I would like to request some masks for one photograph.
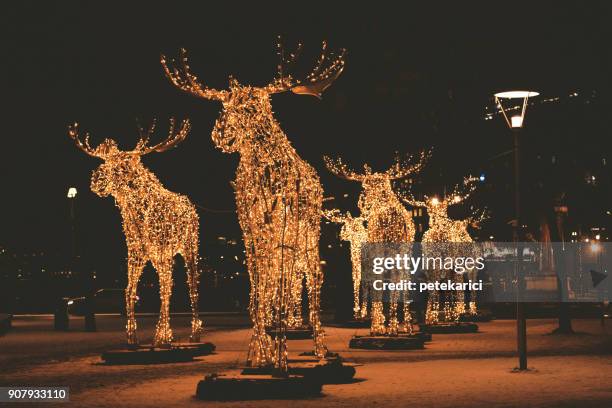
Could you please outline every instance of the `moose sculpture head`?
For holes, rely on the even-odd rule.
[[[221,101],[223,110],[213,129],[212,138],[217,147],[227,153],[242,151],[246,146],[257,148],[264,144],[278,142],[280,140],[269,140],[284,136],[281,131],[272,131],[278,124],[274,121],[270,95],[290,91],[297,94],[311,95],[320,98],[323,92],[338,78],[344,67],[344,48],[337,54],[327,52],[327,42],[322,43],[322,52],[313,70],[302,79],[295,78],[288,71],[295,63],[301,52],[303,46],[299,44],[294,52],[286,53],[280,40],[277,45],[280,62],[278,66],[278,76],[268,85],[261,87],[240,84],[236,79],[230,76],[228,90],[217,90],[202,85],[189,67],[186,50],[181,48],[178,61],[170,61],[162,54],[161,62],[167,77],[178,88],[200,98]]]
[[[358,173],[350,169],[341,159],[333,160],[327,157],[324,157],[325,164],[330,171],[336,175],[347,180],[357,181],[361,183],[363,190],[359,198],[359,207],[364,217],[370,221],[370,217],[374,214],[389,207],[395,207],[398,205],[403,208],[392,186],[392,182],[406,178],[413,174],[418,173],[428,158],[429,153],[424,151],[417,156],[410,155],[403,161],[397,156],[394,163],[388,170],[381,172],[373,172],[370,166],[365,163],[363,173]]]
[[[89,155],[103,160],[102,164],[93,172],[91,182],[91,190],[100,197],[111,195],[120,198],[131,191],[145,186],[142,179],[136,176],[143,176],[156,177],[145,169],[141,161],[142,156],[152,152],[163,152],[175,146],[185,139],[190,129],[190,123],[188,119],[182,122],[179,130],[175,133],[175,121],[171,118],[169,134],[165,140],[153,146],[149,146],[149,140],[155,129],[156,125],[155,120],[147,130],[139,126],[139,140],[133,150],[127,151],[119,150],[116,140],[106,139],[94,149],[89,145],[89,133],[85,134],[84,141],[79,136],[77,123],[69,127],[69,136],[81,150]]]

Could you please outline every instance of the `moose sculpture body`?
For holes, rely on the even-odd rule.
[[[201,98],[221,101],[223,110],[212,131],[213,142],[225,153],[239,153],[240,157],[234,185],[239,222],[242,230],[251,285],[249,310],[254,327],[247,360],[249,366],[273,366],[283,372],[287,372],[287,357],[285,333],[297,284],[305,275],[309,302],[309,320],[313,328],[314,354],[321,357],[326,353],[320,321],[320,291],[323,278],[319,256],[320,225],[323,191],[316,171],[298,155],[272,114],[271,94],[288,91],[319,96],[340,74],[344,65],[343,54],[334,57],[327,54],[325,42],[321,56],[313,71],[302,81],[295,79],[285,71],[287,66],[294,63],[300,48],[287,56],[279,44],[280,63],[278,67],[278,76],[270,85],[259,87],[239,84],[237,80],[230,78],[228,90],[216,90],[203,86],[189,68],[185,51],[181,50],[180,61],[169,63],[163,55],[161,61],[169,80],[180,89]],[[279,329],[274,340],[266,333],[266,324],[275,323]]]
[[[166,190],[154,174],[142,165],[141,156],[153,152],[164,152],[184,140],[191,128],[188,120],[183,121],[180,129],[175,133],[172,119],[169,135],[165,141],[153,146],[148,146],[149,139],[155,128],[155,123],[146,131],[140,128],[140,140],[133,151],[120,151],[115,140],[107,139],[94,149],[90,147],[88,133],[83,142],[79,137],[77,124],[69,128],[69,135],[80,149],[89,155],[104,160],[98,169],[93,172],[91,180],[91,190],[100,197],[113,196],[121,213],[127,248],[128,283],[125,294],[127,317],[127,341],[130,346],[138,343],[134,308],[137,295],[137,284],[146,264],[149,260],[157,272],[159,278],[161,305],[160,313],[154,337],[154,346],[164,346],[170,344],[173,337],[170,325],[169,308],[172,286],[172,272],[175,254],[181,254],[185,261],[192,312],[191,341],[199,341],[202,325],[198,315],[198,288],[199,282],[198,255],[198,238],[199,220],[194,206],[187,197]]]
[[[419,159],[412,163],[414,157],[409,157],[407,161],[403,163],[398,159],[394,165],[385,172],[373,172],[369,166],[365,164],[363,173],[359,174],[351,170],[340,160],[334,161],[325,157],[326,165],[331,172],[342,178],[361,182],[363,188],[358,204],[362,216],[367,222],[367,242],[374,243],[410,243],[415,237],[415,226],[411,215],[402,204],[392,187],[392,181],[405,178],[419,171],[426,159],[426,153],[422,153]],[[371,335],[398,335],[399,321],[397,315],[398,295],[395,290],[391,295],[388,316],[388,326],[385,327],[385,318],[383,304],[380,299],[373,299],[371,314]],[[409,303],[404,301],[404,314],[407,330],[410,331],[410,320],[408,310]]]
[[[423,255],[432,258],[442,257],[440,258],[473,255],[465,252],[471,249],[467,244],[473,242],[468,230],[468,225],[478,222],[472,218],[461,220],[454,220],[449,217],[448,212],[449,206],[460,204],[469,197],[476,187],[475,179],[467,177],[461,185],[455,186],[452,193],[441,199],[436,197],[425,197],[423,201],[417,200],[410,195],[402,197],[404,201],[412,206],[426,208],[429,219],[429,227],[423,236],[422,241]],[[439,291],[435,290],[429,294],[425,319],[427,324],[435,324],[441,322],[456,322],[466,312],[464,292],[462,290],[445,292],[443,299]],[[463,280],[463,275],[450,271],[433,270],[428,272],[428,279],[435,281],[445,278],[456,281]],[[476,314],[475,292],[472,292],[469,312]],[[475,270],[469,270],[468,275],[473,274]]]

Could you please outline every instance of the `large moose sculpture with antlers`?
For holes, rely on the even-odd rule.
[[[410,243],[415,237],[415,226],[411,215],[402,204],[393,189],[392,181],[403,179],[420,171],[429,154],[423,151],[417,158],[410,156],[404,161],[397,159],[393,166],[384,172],[373,172],[370,166],[364,164],[364,171],[361,175],[350,169],[339,159],[335,161],[327,157],[324,158],[326,165],[331,172],[344,179],[361,182],[363,188],[358,204],[361,214],[367,222],[368,243]],[[388,326],[385,328],[385,318],[382,301],[378,299],[372,301],[371,320],[371,335],[389,335],[394,336],[398,334],[399,322],[397,315],[397,307],[399,299],[397,293],[392,293],[389,308]],[[404,301],[404,319],[406,323],[407,330],[410,330],[410,320],[408,310],[409,303]]]
[[[250,314],[254,327],[247,360],[249,366],[272,366],[282,372],[287,372],[287,357],[285,333],[296,281],[305,275],[309,302],[309,320],[313,327],[314,353],[321,358],[326,353],[320,321],[320,291],[323,278],[320,266],[319,251],[320,226],[323,191],[316,171],[298,155],[274,117],[271,104],[271,94],[289,91],[321,97],[322,92],[342,73],[344,65],[344,50],[337,55],[329,54],[324,43],[321,55],[311,73],[301,80],[294,78],[287,70],[296,60],[302,45],[287,55],[279,42],[278,51],[280,59],[277,78],[271,84],[261,87],[243,85],[230,76],[228,90],[216,90],[204,86],[190,70],[185,50],[181,50],[179,62],[170,62],[162,54],[161,61],[166,75],[176,87],[197,97],[222,102],[223,110],[212,131],[213,142],[225,153],[239,152],[240,159],[234,184],[239,222],[242,228],[251,286],[250,297]],[[279,328],[274,342],[266,332],[266,324],[273,316]]]
[[[466,250],[470,250],[469,246],[460,245],[473,242],[468,230],[468,225],[476,225],[485,217],[483,212],[478,218],[471,216],[462,220],[451,219],[448,214],[448,206],[457,205],[467,200],[476,188],[478,178],[466,177],[462,184],[456,185],[451,193],[443,198],[425,196],[423,201],[418,200],[410,193],[402,193],[402,200],[412,206],[426,208],[429,219],[429,227],[423,236],[422,241],[423,255],[429,257],[466,256]],[[426,324],[430,325],[442,322],[456,322],[466,312],[464,294],[462,290],[445,292],[443,299],[439,291],[435,290],[429,294],[426,315]],[[434,270],[429,272],[429,280],[442,280],[444,271]],[[471,292],[469,308],[469,313],[476,314],[475,290]],[[462,275],[450,271],[448,278],[456,281],[463,279]],[[474,274],[476,270],[468,270],[468,276]]]
[[[138,345],[134,307],[137,296],[137,285],[146,263],[150,261],[156,270],[159,278],[161,307],[153,344],[157,346],[166,346],[171,343],[173,336],[169,320],[169,309],[172,286],[173,257],[180,253],[185,261],[192,312],[191,334],[190,341],[198,342],[203,325],[198,316],[198,289],[200,272],[198,268],[198,238],[199,220],[194,206],[187,197],[166,190],[154,174],[144,167],[141,161],[142,156],[152,152],[163,152],[175,146],[185,139],[190,129],[189,120],[183,121],[179,130],[175,132],[175,122],[171,119],[168,139],[149,147],[149,140],[155,128],[155,121],[147,131],[139,127],[140,139],[132,151],[121,151],[114,140],[106,139],[94,149],[89,146],[89,133],[82,141],[79,136],[77,123],[69,128],[69,135],[80,149],[89,155],[104,160],[98,169],[93,172],[91,180],[91,190],[100,197],[112,195],[120,211],[127,245],[128,283],[125,294],[127,317],[127,343],[133,346]]]

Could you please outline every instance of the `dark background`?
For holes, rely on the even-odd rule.
[[[490,2],[440,2],[425,6],[414,3],[348,2],[334,6],[313,2],[297,3],[299,10],[286,3],[236,3],[224,7],[196,1],[155,4],[151,2],[27,2],[1,5],[2,93],[2,220],[0,242],[4,254],[19,257],[39,254],[57,270],[64,268],[71,249],[67,188],[77,187],[77,242],[83,270],[95,270],[101,284],[121,286],[125,276],[125,247],[119,213],[110,198],[101,199],[89,191],[89,177],[99,162],[77,150],[67,136],[67,125],[75,121],[92,133],[93,146],[109,136],[127,150],[137,142],[135,119],[145,122],[158,117],[158,138],[164,137],[169,116],[192,119],[192,133],[177,149],[161,154],[152,154],[142,160],[170,190],[186,194],[201,208],[201,253],[208,268],[244,275],[240,235],[230,181],[234,178],[238,155],[227,155],[215,149],[209,136],[221,104],[192,97],[174,88],[164,76],[158,59],[161,52],[174,57],[182,46],[189,50],[192,68],[204,83],[215,88],[226,88],[229,73],[245,84],[264,85],[274,79],[276,62],[275,40],[280,33],[288,47],[301,40],[306,48],[299,65],[305,70],[311,67],[322,39],[327,39],[331,49],[348,48],[346,69],[321,100],[289,93],[272,96],[276,117],[299,154],[318,170],[327,196],[336,198],[334,206],[355,211],[360,185],[337,179],[323,167],[322,155],[341,156],[357,170],[366,162],[383,171],[391,164],[395,150],[403,153],[434,147],[434,156],[418,181],[423,192],[440,194],[467,174],[486,174],[486,181],[471,205],[490,208],[491,220],[479,234],[502,241],[511,237],[507,223],[512,210],[509,157],[501,154],[511,148],[511,139],[504,121],[497,115],[485,121],[487,112],[494,112],[492,92],[519,87],[537,90],[542,95],[528,111],[523,139],[525,216],[528,227],[536,231],[539,217],[550,210],[556,197],[562,193],[570,207],[568,223],[583,229],[610,224],[609,153],[610,123],[610,10],[606,2],[508,2],[496,7]],[[346,244],[339,248],[335,227],[324,226],[322,257],[328,260],[327,284],[350,290]],[[4,277],[12,277],[17,266],[4,262]],[[219,236],[237,240],[238,245],[227,245]],[[597,183],[584,182],[595,174]]]

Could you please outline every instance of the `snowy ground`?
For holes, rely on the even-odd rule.
[[[515,322],[507,319],[480,324],[481,332],[475,334],[436,335],[424,350],[402,351],[361,351],[348,349],[348,342],[353,334],[365,334],[367,330],[326,327],[327,343],[331,350],[340,352],[346,359],[365,364],[358,368],[356,383],[340,385],[325,385],[322,397],[290,402],[293,407],[327,406],[334,407],[401,407],[405,406],[436,407],[491,406],[612,407],[612,330],[604,330],[597,320],[574,320],[575,335],[549,335],[555,325],[553,320],[529,320],[528,331],[529,365],[533,370],[526,373],[512,373],[515,363]],[[204,339],[217,344],[217,352],[190,363],[144,366],[106,366],[99,364],[99,352],[122,343],[123,319],[117,316],[98,317],[98,333],[83,333],[80,319],[71,320],[71,333],[52,332],[52,319],[48,317],[15,317],[13,331],[0,338],[0,385],[63,385],[70,386],[72,405],[92,407],[191,406],[252,407],[285,406],[288,402],[265,401],[220,403],[202,402],[194,399],[196,383],[207,373],[237,370],[244,362],[249,336],[245,318],[237,315],[203,316],[209,331]],[[142,341],[150,339],[155,321],[151,316],[138,319]],[[186,338],[189,318],[177,317],[172,320],[177,337]],[[289,342],[291,354],[309,350],[311,342],[305,340]]]

